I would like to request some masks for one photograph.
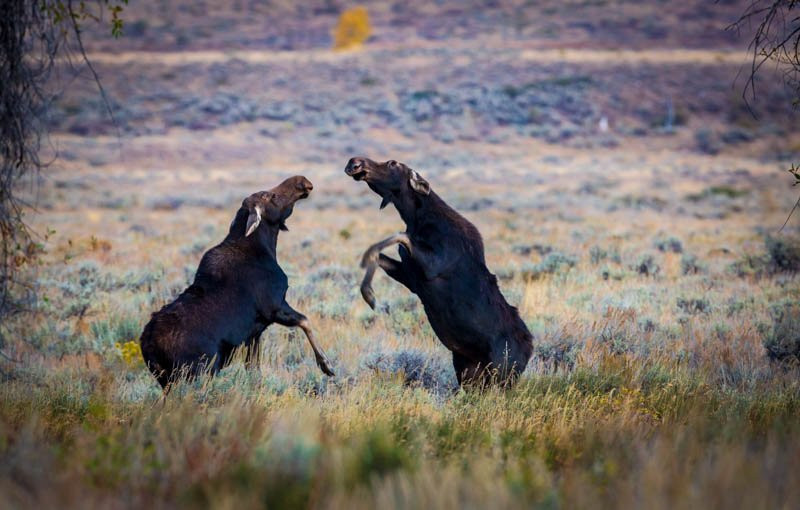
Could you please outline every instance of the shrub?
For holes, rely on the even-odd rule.
[[[624,279],[626,275],[625,269],[614,269],[605,265],[601,270],[600,274],[603,280],[607,280],[611,279],[613,280],[620,281]]]
[[[524,279],[535,279],[544,274],[555,274],[565,272],[574,267],[577,263],[576,257],[564,254],[560,252],[550,252],[539,264],[527,264],[522,267],[520,271]]]
[[[795,302],[787,300],[776,304],[771,307],[772,325],[762,342],[770,359],[777,361],[783,361],[796,363],[800,362],[800,306]]]
[[[369,309],[361,311],[357,314],[356,318],[359,323],[366,329],[370,328],[374,325],[376,320],[378,316],[373,310]]]
[[[573,370],[581,345],[573,336],[560,334],[550,338],[544,338],[534,343],[534,349],[533,356],[539,359],[544,366],[550,370],[557,371],[561,368],[568,370]]]
[[[510,280],[514,278],[515,272],[515,268],[508,266],[498,268],[495,272],[495,276],[500,280]]]
[[[326,281],[330,281],[338,285],[352,286],[357,283],[360,275],[353,269],[337,265],[325,265],[317,269],[308,276],[309,282],[316,283]]]
[[[680,264],[682,275],[698,274],[705,271],[705,267],[700,263],[698,258],[694,255],[690,254],[684,254],[681,258]]]
[[[664,252],[683,253],[683,248],[682,244],[680,240],[674,237],[670,237],[668,238],[663,238],[657,239],[654,243],[654,245],[659,251]]]
[[[601,321],[594,325],[595,343],[603,345],[612,353],[619,354],[634,352],[640,345],[637,346],[638,329],[638,325],[635,321],[635,312],[631,309],[620,309],[608,308],[603,321]]]
[[[604,249],[603,249],[598,246],[592,246],[590,249],[590,260],[593,265],[597,265],[608,257],[608,252]]]
[[[371,29],[369,17],[367,10],[363,7],[356,7],[344,11],[340,16],[338,24],[333,33],[335,49],[345,49],[357,47],[363,44],[369,37],[371,33]]]
[[[781,272],[795,272],[800,271],[800,240],[793,238],[783,237],[779,238],[767,236],[764,241],[766,253],[759,255],[746,255],[741,259],[735,262],[730,266],[730,270],[739,277],[753,276],[758,277],[766,276]]]
[[[698,130],[695,134],[696,149],[705,154],[714,155],[718,154],[720,150],[720,144],[716,139],[713,132],[708,129],[705,128]]]
[[[91,331],[94,338],[94,349],[98,351],[102,351],[119,343],[126,343],[137,340],[142,329],[143,325],[138,317],[124,316],[120,317],[112,317],[107,320],[96,321],[91,324]]]
[[[437,391],[448,391],[455,387],[456,383],[453,371],[449,363],[443,358],[435,357],[417,350],[404,350],[391,352],[379,352],[369,355],[362,364],[367,368],[376,372],[402,376],[404,384],[411,386],[421,386],[426,389]]]
[[[786,237],[778,238],[767,236],[765,240],[765,247],[772,266],[775,271],[791,271],[793,272],[800,271],[800,239],[794,239]]]
[[[709,300],[702,298],[678,298],[676,304],[679,309],[688,314],[707,313],[709,312],[711,307]]]
[[[736,144],[753,141],[755,135],[749,130],[737,127],[728,130],[721,134],[720,138],[724,143],[729,144]]]
[[[732,317],[743,312],[748,308],[752,309],[755,305],[755,300],[752,295],[744,298],[732,297],[727,300],[725,306],[725,312],[727,317]]]
[[[147,32],[148,28],[148,24],[147,20],[142,19],[131,22],[133,23],[125,23],[124,30],[124,34],[128,37],[135,38],[142,37]]]
[[[748,194],[748,190],[744,189],[738,189],[728,186],[723,185],[721,186],[714,186],[707,188],[701,192],[690,194],[686,197],[688,201],[697,202],[714,196],[725,197],[731,199],[735,199]]]
[[[614,201],[623,207],[637,209],[644,209],[648,208],[657,211],[662,211],[668,204],[666,200],[656,196],[643,196],[627,194]],[[616,208],[616,204],[612,207]]]
[[[646,317],[637,320],[637,326],[640,331],[647,333],[651,333],[657,330],[658,325],[653,319]]]
[[[135,340],[131,340],[126,342],[117,342],[115,345],[119,351],[123,361],[130,367],[135,367],[141,364],[143,360],[140,343]]]
[[[537,253],[541,256],[543,256],[553,252],[553,247],[548,245],[537,244],[515,244],[512,248],[512,252],[521,255],[526,256],[530,254],[535,251]]]
[[[760,277],[771,272],[770,269],[770,262],[768,257],[764,255],[746,255],[739,260],[734,262],[730,265],[729,270],[739,277],[748,277],[746,276]]]
[[[422,334],[430,328],[422,313],[418,298],[412,294],[402,294],[397,297],[381,300],[377,304],[376,311],[368,310],[359,314],[358,319],[365,328],[370,328],[380,316],[384,325],[397,335],[402,336]],[[345,303],[349,310],[351,302]],[[361,299],[354,296],[353,299]]]
[[[637,262],[630,268],[633,270],[642,275],[649,276],[655,276],[660,270],[660,266],[656,262],[654,257],[650,254],[646,254],[641,256]]]

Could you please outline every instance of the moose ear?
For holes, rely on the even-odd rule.
[[[416,192],[422,195],[428,195],[430,192],[430,186],[428,182],[419,175],[416,171],[412,170],[410,178],[409,183],[412,189]]]
[[[251,206],[248,218],[246,228],[246,232],[245,237],[250,236],[257,228],[261,222],[263,213],[262,206],[256,205],[252,207]]]

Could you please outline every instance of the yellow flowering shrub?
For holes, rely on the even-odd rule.
[[[340,16],[338,24],[333,32],[334,44],[334,49],[347,49],[357,47],[361,45],[368,39],[371,34],[371,28],[367,8],[359,6],[344,11]]]
[[[117,342],[116,346],[120,353],[123,360],[128,367],[134,367],[143,361],[140,344],[136,341],[132,340],[125,342]]]

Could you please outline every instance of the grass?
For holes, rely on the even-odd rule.
[[[85,243],[55,236],[39,268],[41,309],[15,326],[25,335],[6,346],[19,362],[0,362],[0,488],[10,506],[109,507],[440,508],[709,507],[790,508],[800,495],[794,480],[800,463],[800,382],[796,358],[798,297],[792,235],[768,239],[738,230],[737,218],[721,219],[748,249],[710,256],[721,242],[719,229],[680,223],[666,236],[633,223],[616,229],[608,222],[589,225],[569,219],[551,221],[548,233],[536,234],[537,217],[495,211],[479,217],[490,267],[506,270],[500,286],[535,334],[535,356],[516,388],[508,391],[456,391],[448,352],[438,344],[417,299],[386,278],[375,280],[380,312],[369,311],[358,298],[357,254],[369,241],[391,231],[387,214],[373,214],[368,229],[358,209],[324,216],[302,203],[281,242],[280,255],[290,279],[289,301],[309,315],[337,368],[337,378],[324,378],[314,365],[301,334],[275,325],[264,333],[262,366],[248,372],[240,356],[216,377],[179,385],[165,400],[141,361],[135,341],[150,312],[173,297],[191,277],[202,239],[218,239],[221,229],[199,224],[156,252],[135,232],[111,238],[109,250],[92,247],[106,237],[98,233]],[[734,273],[729,267],[744,255],[768,265],[769,271]],[[143,204],[144,213],[184,222],[194,211],[153,211]],[[640,212],[637,221],[650,222],[658,212]],[[610,195],[597,203],[601,210],[618,199]],[[334,248],[320,231],[341,243]],[[347,224],[348,238],[337,234]]]
[[[330,380],[318,374],[297,332],[274,327],[267,330],[264,362],[258,370],[246,370],[240,356],[218,376],[179,385],[165,400],[130,344],[154,302],[162,301],[168,277],[148,281],[144,292],[141,274],[78,262],[78,275],[94,289],[90,312],[71,329],[72,349],[54,358],[45,347],[29,352],[24,363],[3,363],[0,393],[0,486],[11,508],[34,505],[68,507],[190,507],[459,508],[477,506],[553,508],[594,507],[714,507],[788,508],[800,495],[793,478],[800,465],[800,382],[796,365],[769,362],[759,342],[796,329],[785,298],[776,278],[760,279],[761,294],[731,305],[736,279],[722,292],[696,293],[698,276],[681,270],[681,254],[667,253],[660,262],[665,269],[654,275],[623,269],[636,256],[621,246],[621,279],[604,282],[593,264],[596,254],[572,258],[571,270],[531,279],[520,273],[505,283],[536,336],[536,355],[519,384],[510,391],[455,391],[447,354],[437,345],[418,304],[384,279],[375,282],[390,312],[347,322],[358,302],[350,291],[358,277],[345,264],[318,265],[303,275],[291,271],[296,282],[290,297],[302,310],[318,299],[325,304],[311,315],[327,342],[341,376]],[[62,325],[77,320],[66,310],[39,342],[53,343]],[[711,278],[721,284],[728,275],[724,261],[711,266]],[[55,285],[52,300],[72,287]]]
[[[0,450],[3,458],[3,489],[12,506],[59,501],[63,506],[103,506],[125,492],[130,506],[183,506],[354,507],[459,507],[466,504],[541,508],[593,506],[691,507],[700,504],[724,507],[781,508],[800,496],[793,481],[798,465],[800,390],[795,376],[778,375],[744,388],[715,385],[712,367],[690,368],[690,363],[658,358],[646,363],[600,350],[584,357],[575,370],[528,377],[511,391],[461,392],[441,401],[424,389],[404,386],[400,379],[376,375],[332,387],[320,398],[290,388],[278,392],[265,380],[247,375],[239,363],[215,380],[203,380],[177,390],[163,402],[155,391],[137,395],[121,392],[120,386],[142,385],[148,376],[139,371],[120,373],[120,367],[106,364],[93,375],[74,369],[16,374],[5,381],[2,391]]]
[[[423,133],[404,133],[382,123],[355,137],[343,125],[313,126],[266,119],[202,131],[173,128],[163,135],[124,138],[124,161],[115,137],[58,137],[57,145],[72,155],[43,182],[39,199],[47,211],[30,219],[40,232],[53,230],[36,271],[36,310],[0,327],[4,335],[0,365],[0,489],[5,507],[114,508],[283,508],[793,508],[800,499],[800,374],[797,361],[800,290],[796,226],[775,234],[797,196],[789,188],[775,186],[775,164],[755,152],[722,146],[719,155],[695,153],[694,125],[669,137],[621,138],[617,148],[552,146],[511,127],[493,144],[476,117],[474,139],[443,144]],[[381,274],[376,279],[377,313],[360,300],[358,261],[365,247],[403,228],[392,208],[379,212],[377,196],[343,176],[342,165],[355,153],[407,162],[430,181],[436,192],[472,220],[483,234],[487,264],[535,337],[534,358],[512,391],[456,391],[449,352],[437,341],[418,299]],[[291,282],[286,300],[308,316],[336,368],[336,379],[319,373],[302,333],[273,325],[262,336],[263,356],[258,370],[245,370],[241,357],[214,378],[181,384],[165,399],[139,357],[135,342],[150,314],[185,289],[203,252],[221,239],[242,196],[302,173],[315,182],[312,196],[298,205],[279,241],[278,257]],[[602,74],[579,66],[549,83],[493,73],[486,90],[521,95],[602,84]],[[400,68],[390,88],[445,109],[461,104],[438,100],[455,96],[452,80],[429,80],[424,68]],[[312,80],[351,76],[346,87],[370,85],[330,63],[311,62],[302,82],[316,96]],[[346,56],[348,66],[370,56],[357,51]],[[301,106],[307,98],[298,92],[282,98]],[[109,161],[99,169],[88,162],[101,154]],[[169,86],[185,86],[182,70]],[[713,133],[726,133],[726,126],[712,123]]]

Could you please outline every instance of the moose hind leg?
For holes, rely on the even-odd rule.
[[[168,393],[168,387],[172,379],[172,371],[167,369],[163,367],[156,361],[152,360],[147,362],[146,364],[148,368],[154,376],[164,391]]]
[[[248,369],[257,369],[260,365],[261,358],[260,335],[248,340],[245,345],[246,353],[245,364]]]
[[[457,353],[453,351],[453,364],[459,386],[464,387],[476,387],[481,388],[486,385],[487,363],[483,363],[479,362]]]
[[[335,376],[330,362],[322,349],[317,344],[315,336],[308,319],[302,314],[293,309],[284,301],[282,306],[275,315],[274,319],[278,324],[289,327],[299,327],[303,330],[314,353],[315,359],[318,366],[327,376]]]
[[[229,364],[233,356],[236,346],[224,341],[220,343],[220,344],[212,369],[212,373],[214,374]]]

